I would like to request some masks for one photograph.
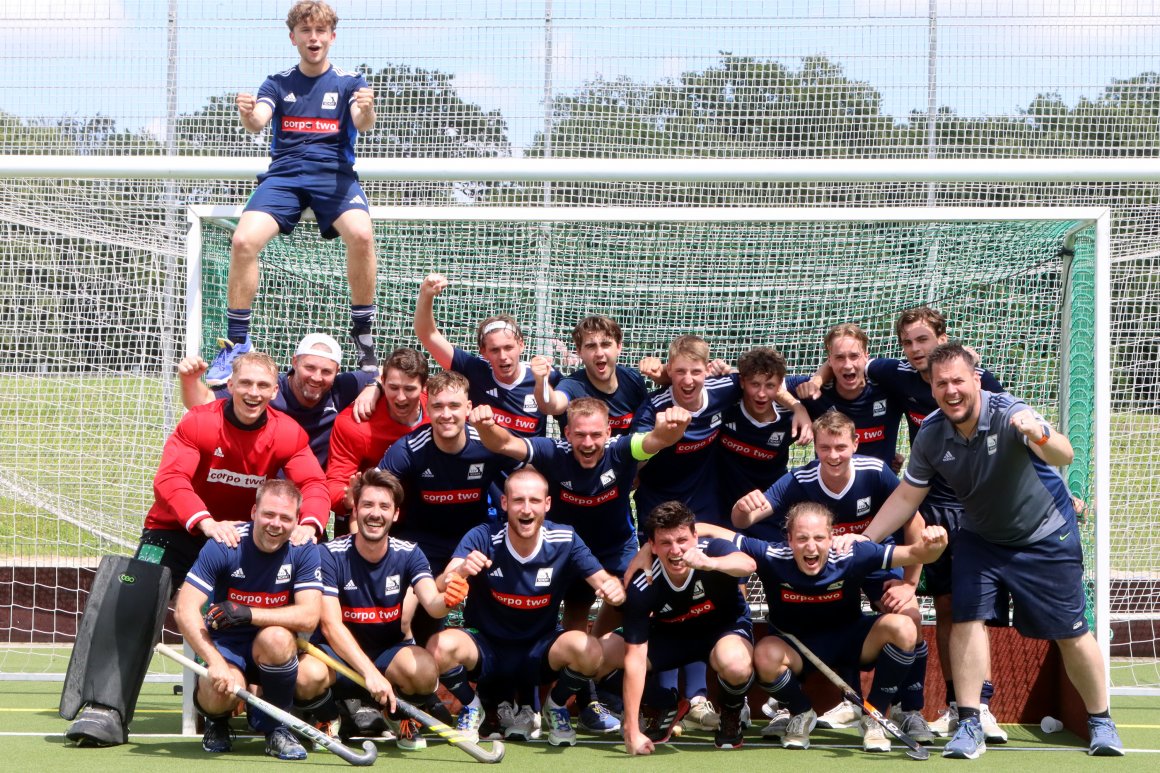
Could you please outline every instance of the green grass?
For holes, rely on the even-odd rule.
[[[0,695],[0,754],[15,763],[5,769],[84,770],[88,773],[135,773],[179,766],[184,770],[285,770],[289,764],[263,757],[261,740],[241,737],[230,755],[212,756],[201,751],[199,737],[157,737],[180,732],[180,699],[173,695],[171,685],[146,684],[140,698],[130,744],[106,749],[79,749],[67,744],[62,735],[68,724],[56,714],[60,683],[8,682]],[[716,751],[707,735],[691,734],[677,744],[660,747],[650,758],[628,758],[620,745],[582,735],[579,747],[557,750],[543,742],[509,745],[499,771],[539,771],[562,766],[591,773],[685,769],[708,770],[726,765],[738,770],[759,770],[767,766],[802,765],[848,773],[891,770],[909,762],[897,748],[889,754],[868,755],[853,746],[858,743],[857,731],[814,731],[812,748],[806,752],[791,752],[764,745],[755,729],[748,733],[746,747],[738,751]],[[1007,747],[992,746],[984,758],[986,770],[1025,771],[1029,769],[1090,770],[1097,766],[1111,765],[1118,771],[1153,771],[1160,762],[1157,754],[1137,753],[1118,760],[1091,760],[1082,751],[1082,741],[1068,732],[1045,735],[1037,727],[1008,725],[1011,740]],[[1131,749],[1160,750],[1160,698],[1121,698],[1113,704],[1124,742]],[[431,739],[428,750],[403,754],[387,741],[380,745],[379,769],[406,765],[409,770],[478,769],[478,763],[440,741]],[[305,763],[293,763],[293,767],[349,769],[345,762],[325,752],[312,752]],[[949,769],[965,763],[944,760],[935,753],[925,765]]]

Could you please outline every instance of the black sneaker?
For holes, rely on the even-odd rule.
[[[376,354],[373,337],[370,332],[359,332],[352,328],[350,334],[355,344],[359,369],[365,372],[374,373],[379,373],[379,361]]]
[[[743,731],[741,723],[741,707],[731,708],[723,707],[720,713],[720,720],[719,725],[714,735],[714,742],[717,749],[737,749],[743,746]]]
[[[228,716],[219,718],[206,718],[202,744],[203,750],[209,753],[227,753],[231,751],[234,737],[234,732],[230,726]]]
[[[265,754],[284,760],[301,760],[307,757],[306,749],[291,732],[286,726],[280,726],[266,735]]]
[[[344,734],[349,733],[348,738],[352,736],[369,737],[380,737],[387,728],[387,723],[380,710],[376,707],[367,704],[358,699],[347,699],[342,702],[348,711],[351,721],[342,723],[341,730]]]
[[[127,732],[122,724],[119,712],[114,709],[94,704],[90,704],[83,709],[66,731],[66,738],[80,747],[92,746],[105,747],[117,745],[127,742]]]
[[[644,735],[655,743],[668,743],[674,728],[688,712],[691,706],[687,699],[681,698],[676,705],[663,712],[650,707],[642,708],[646,719],[642,724]]]

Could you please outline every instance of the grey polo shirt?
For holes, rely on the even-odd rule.
[[[1057,470],[1039,458],[1027,444],[1022,433],[1009,424],[1011,417],[1028,406],[1007,393],[980,393],[981,412],[974,436],[965,440],[940,410],[927,417],[913,443],[905,479],[914,486],[927,488],[936,473],[948,482],[965,509],[962,527],[993,543],[1012,546],[1027,545],[1038,541],[1075,518],[1068,489]]]

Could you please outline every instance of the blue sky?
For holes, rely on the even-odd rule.
[[[553,85],[556,93],[567,93],[597,76],[655,80],[710,66],[722,51],[796,64],[805,56],[822,53],[841,63],[850,77],[870,82],[883,93],[885,111],[899,117],[926,106],[928,0],[700,0],[553,0]],[[963,114],[1012,114],[1042,91],[1059,92],[1071,104],[1081,95],[1097,97],[1109,80],[1160,69],[1160,0],[939,0],[939,102]],[[10,76],[0,88],[0,110],[26,117],[101,114],[115,117],[122,128],[159,127],[165,108],[167,0],[0,0],[0,17],[10,34],[0,59]],[[340,66],[404,63],[451,72],[463,98],[505,113],[515,145],[527,144],[542,123],[545,41],[543,0],[418,0],[389,3],[335,0],[341,20],[331,60]],[[289,0],[178,0],[181,29],[177,43],[179,112],[197,109],[212,95],[239,90],[255,91],[265,76],[297,61],[283,22]]]

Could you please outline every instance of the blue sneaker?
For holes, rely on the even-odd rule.
[[[1089,717],[1088,724],[1090,739],[1088,754],[1092,756],[1123,756],[1124,752],[1122,742],[1120,738],[1114,721],[1109,718],[1099,717]]]
[[[548,739],[551,746],[575,746],[577,736],[572,726],[569,712],[566,707],[558,706],[549,701],[543,707],[541,712],[544,726],[545,724],[549,732]]]
[[[206,373],[205,379],[207,386],[212,388],[225,384],[232,374],[232,364],[237,357],[252,350],[252,343],[248,334],[245,341],[239,344],[226,339],[218,339],[220,350],[210,365]]]
[[[960,719],[958,726],[953,737],[945,746],[942,753],[943,757],[958,759],[975,759],[986,752],[985,736],[979,718],[975,716],[967,719]]]
[[[468,705],[462,707],[458,715],[457,722],[457,731],[468,740],[474,743],[478,742],[479,738],[479,730],[484,718],[484,713],[481,707]]]
[[[580,713],[579,720],[579,727],[586,732],[595,734],[618,733],[621,728],[621,723],[600,701],[592,701],[585,706]]]
[[[306,759],[307,753],[303,746],[285,725],[276,728],[266,736],[265,754],[284,760],[299,760]]]

